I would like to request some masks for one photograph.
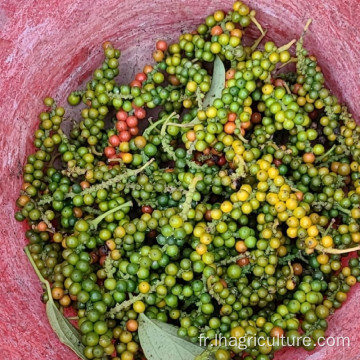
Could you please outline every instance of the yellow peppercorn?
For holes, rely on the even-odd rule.
[[[333,238],[331,236],[327,235],[325,236],[321,239],[321,243],[325,248],[329,248],[333,246],[334,242],[333,243]]]

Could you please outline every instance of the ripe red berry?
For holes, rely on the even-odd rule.
[[[229,113],[228,116],[228,121],[233,122],[236,120],[236,113]]]
[[[138,135],[139,131],[139,128],[137,127],[132,127],[134,128],[130,128],[129,131],[132,136]]]
[[[163,51],[164,52],[166,51],[168,46],[166,41],[162,40],[158,40],[156,44],[156,49],[159,50]]]
[[[142,213],[146,213],[151,214],[153,211],[152,207],[147,205],[143,205],[141,209]]]
[[[217,163],[220,167],[221,166],[225,165],[226,161],[226,160],[225,156],[221,156]]]
[[[141,82],[137,80],[133,80],[130,84],[131,87],[137,87],[141,88],[142,86]]]
[[[121,131],[119,134],[120,143],[121,142],[126,142],[130,141],[131,137],[131,135],[129,131]]]
[[[134,112],[135,116],[139,119],[141,120],[145,118],[146,116],[146,110],[142,108],[136,108]]]
[[[116,116],[117,120],[121,121],[125,121],[128,116],[128,113],[123,110],[119,110],[116,114]]]
[[[126,121],[118,121],[116,124],[116,128],[118,132],[120,132],[128,129],[128,125],[127,125]]]
[[[142,82],[146,80],[147,78],[147,76],[142,72],[137,74],[136,73],[135,80]]]
[[[115,150],[113,147],[107,147],[104,149],[104,153],[106,157],[110,158],[111,156],[115,155],[116,151]]]
[[[133,128],[137,126],[138,124],[138,120],[136,116],[129,116],[126,121],[126,124],[130,127],[128,128]]]
[[[115,147],[120,145],[120,141],[119,136],[115,135],[111,135],[113,136],[110,136],[109,141],[110,144]]]

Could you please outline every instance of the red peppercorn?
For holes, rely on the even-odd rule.
[[[128,113],[123,110],[119,110],[116,114],[116,116],[117,120],[121,121],[125,121],[127,119],[128,115]]]
[[[120,141],[119,136],[115,135],[111,135],[113,136],[110,136],[109,141],[110,144],[115,147],[120,145]]]

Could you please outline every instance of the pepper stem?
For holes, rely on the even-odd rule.
[[[310,20],[309,18],[304,28],[303,33],[304,35],[306,33],[312,21],[311,17]]]
[[[266,30],[262,32],[260,36],[254,43],[251,48],[252,51],[256,50],[256,49],[263,39],[267,33],[267,30]]]
[[[348,209],[343,208],[343,207],[338,204],[335,204],[335,208],[336,208],[342,212],[350,216],[351,215],[351,211]]]
[[[291,94],[291,91],[287,83],[285,82],[287,81],[283,81],[283,84],[285,85],[283,85],[286,90],[288,94]]]
[[[262,27],[262,26],[257,20],[255,16],[255,11],[251,11],[250,16],[251,21],[252,21],[261,33],[261,34],[265,35],[265,32],[263,28]]]
[[[183,128],[191,128],[193,127],[198,124],[196,123],[185,123],[181,124],[177,123],[167,123],[166,126],[173,126]]]
[[[185,201],[183,204],[183,208],[180,214],[180,216],[184,219],[182,220],[187,220],[189,209],[190,211],[192,199],[194,194],[196,190],[196,186],[197,182],[201,180],[201,176],[197,176],[193,178],[190,184],[187,192],[185,197]]]
[[[249,141],[242,136],[241,133],[235,135],[244,143],[248,143]]]
[[[322,161],[325,158],[329,155],[336,149],[336,145],[333,145],[329,150],[318,158],[317,157],[316,162]]]
[[[285,63],[281,64],[278,68],[280,69],[286,66],[291,63],[296,63],[298,59],[295,57],[291,57],[291,59]]]
[[[134,204],[130,201],[127,202],[122,204],[114,208],[109,210],[96,218],[90,221],[89,221],[91,228],[96,229],[100,222],[107,216],[125,207],[131,206]]]
[[[93,144],[91,147],[91,152],[96,155],[99,156],[103,156],[103,153],[98,152]]]
[[[289,43],[288,43],[284,45],[277,49],[278,54],[279,53],[283,51],[288,50],[295,42],[296,44],[296,39],[291,40]]]
[[[143,134],[143,135],[146,139],[149,133],[150,134],[153,129],[154,129],[159,125],[163,123],[168,121],[176,115],[176,113],[174,112],[167,117],[161,119],[157,121],[147,128],[146,129]]]
[[[318,245],[314,248],[320,252],[331,254],[345,254],[356,251],[360,250],[360,246],[350,248],[346,249],[342,249],[326,248],[320,245]]]
[[[330,230],[332,226],[335,222],[335,219],[332,219],[324,233],[323,236],[326,236]]]

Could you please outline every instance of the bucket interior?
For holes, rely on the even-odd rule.
[[[62,106],[70,90],[79,89],[102,60],[102,41],[111,40],[121,51],[119,80],[126,83],[150,61],[156,40],[164,39],[170,42],[176,40],[181,32],[192,30],[216,9],[231,10],[232,0],[214,0],[192,1],[179,0],[107,1],[39,0],[21,1],[9,0],[0,2],[0,87],[2,115],[0,119],[1,177],[0,181],[2,204],[0,210],[2,259],[0,263],[2,278],[0,285],[0,312],[2,316],[0,327],[2,359],[36,359],[69,360],[77,358],[68,348],[60,343],[47,321],[45,307],[40,301],[41,287],[22,249],[25,245],[24,226],[14,221],[15,200],[21,185],[22,169],[27,155],[32,149],[33,132],[38,124],[38,113],[43,110],[42,99],[46,96],[53,96]],[[268,31],[268,37],[280,45],[299,37],[308,18],[314,20],[306,37],[305,46],[316,55],[327,79],[328,85],[340,99],[347,102],[356,120],[360,110],[358,96],[360,89],[360,26],[356,14],[360,14],[360,2],[353,0],[336,1],[318,0],[289,1],[285,0],[251,0],[246,3],[257,11],[257,18]],[[294,360],[302,358],[314,360],[354,360],[360,358],[360,317],[358,310],[360,304],[359,287],[354,287],[351,292],[348,301],[332,316],[327,335],[349,337],[352,347],[321,347],[310,353],[297,349],[287,349],[276,355],[275,360]],[[259,36],[254,27],[249,36],[254,38]]]

